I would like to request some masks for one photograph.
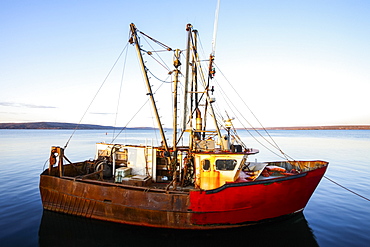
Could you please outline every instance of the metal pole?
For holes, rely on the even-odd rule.
[[[59,177],[62,177],[63,175],[63,163],[64,153],[64,149],[59,147],[57,147],[58,152],[59,156],[58,168],[59,170]]]

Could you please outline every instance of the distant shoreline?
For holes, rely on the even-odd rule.
[[[103,125],[81,124],[70,123],[54,122],[30,122],[28,123],[0,123],[0,129],[38,129],[51,130],[66,129],[66,130],[70,129],[91,130],[107,130],[114,129],[119,130],[124,128],[124,127],[102,126]],[[127,129],[151,129],[153,128],[147,127],[131,127]]]
[[[271,130],[370,130],[370,125],[337,125],[339,126],[333,125],[335,126],[307,126],[287,127],[267,127],[264,129]],[[256,129],[260,129],[262,128],[258,128]]]
[[[83,130],[97,130],[102,129],[100,130],[118,129],[122,129],[123,127],[104,126],[100,125],[84,124],[66,123],[58,122],[31,122],[29,123],[0,123],[0,129],[73,129],[77,128]],[[370,130],[370,125],[334,125],[330,126],[308,126],[286,127],[267,127],[264,129],[271,130]],[[131,127],[127,129],[152,129],[154,128],[148,127]],[[261,128],[255,128],[259,130],[263,128]]]

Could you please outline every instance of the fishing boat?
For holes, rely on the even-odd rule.
[[[214,108],[215,100],[212,96],[214,89],[212,82],[215,74],[214,51],[206,61],[207,65],[202,67],[197,46],[198,33],[190,24],[186,25],[187,48],[183,50],[173,49],[137,29],[134,24],[130,24],[130,34],[129,43],[135,48],[147,90],[146,94],[150,101],[161,137],[160,144],[141,145],[126,143],[110,143],[100,142],[96,144],[96,152],[93,159],[73,163],[66,157],[66,147],[55,146],[51,147],[49,165],[40,176],[40,193],[44,209],[67,214],[101,220],[148,227],[180,229],[212,229],[229,228],[250,225],[281,218],[302,212],[323,176],[329,163],[321,160],[303,161],[291,159],[281,151],[284,156],[282,161],[261,162],[250,160],[250,156],[258,154],[259,150],[247,146],[241,139],[234,125],[234,119],[228,116],[222,117]],[[140,43],[139,35],[148,38],[173,54],[173,62],[174,68],[171,72],[173,88],[172,113],[173,117],[172,146],[168,141],[156,104],[155,95],[148,75],[149,71],[143,57],[143,53],[151,56],[154,51],[145,50]],[[180,57],[185,52],[185,65],[181,66]],[[178,123],[180,107],[182,106],[182,123]],[[179,104],[180,90],[184,101]],[[180,74],[184,80],[183,84],[178,82]],[[179,72],[184,66],[185,74]]]

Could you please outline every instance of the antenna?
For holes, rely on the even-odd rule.
[[[220,4],[220,0],[218,0],[216,9],[215,14],[214,28],[213,32],[212,49],[212,53],[213,57],[215,55],[216,39],[217,34],[218,20],[219,10]]]

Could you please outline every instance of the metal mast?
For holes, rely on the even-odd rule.
[[[186,63],[185,80],[184,99],[184,108],[183,127],[183,131],[187,130],[186,129],[187,119],[188,116],[186,115],[188,114],[187,109],[188,106],[187,105],[189,81],[189,70],[190,54],[191,44],[190,46],[191,40],[191,36],[192,34],[191,29],[192,31],[192,26],[191,24],[187,24],[186,31],[188,31],[187,47],[186,54]]]
[[[194,108],[197,109],[198,107],[198,87],[197,68],[198,57],[197,54],[197,40],[198,32],[197,30],[193,30],[193,34],[194,44],[193,43],[194,49],[194,53],[192,57],[193,75],[193,91],[195,92],[194,97],[194,101],[195,105]],[[191,110],[193,110],[192,108]]]
[[[178,49],[175,50],[174,59],[174,68],[175,66],[174,75],[174,96],[173,100],[174,105],[173,114],[173,151],[175,152],[177,148],[176,149],[177,143],[177,111],[178,101],[177,97],[178,91],[178,78],[179,72],[178,68],[181,64],[179,60],[180,58],[180,50]]]
[[[132,22],[130,25],[133,41],[131,42],[135,43],[135,48],[136,46],[137,53],[141,66],[142,71],[146,84],[148,92],[147,95],[149,95],[155,115],[160,132],[162,140],[164,146],[166,151],[168,151],[168,147],[163,128],[160,119],[157,109],[156,105],[152,91],[149,81],[149,78],[147,74],[147,70],[144,64],[138,39],[137,35],[137,31],[135,26]]]

